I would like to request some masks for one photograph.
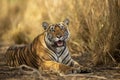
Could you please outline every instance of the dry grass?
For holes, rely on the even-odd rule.
[[[41,33],[42,33],[43,29],[42,30],[41,24],[43,21],[47,21],[50,23],[55,23],[64,20],[65,18],[69,18],[71,22],[70,26],[69,27],[71,33],[70,44],[70,50],[74,53],[80,55],[79,53],[86,53],[93,55],[93,63],[96,65],[101,65],[110,63],[112,65],[120,62],[119,58],[120,54],[120,45],[119,47],[120,41],[120,31],[119,27],[120,25],[118,21],[120,20],[120,1],[118,0],[112,0],[113,2],[109,0],[68,0],[39,0],[35,0],[37,1],[31,0],[1,0],[0,3],[0,14],[1,12],[0,19],[0,38],[1,42],[9,43],[14,44],[23,44],[31,42],[35,36]],[[110,4],[114,2],[118,3],[119,4],[114,4],[111,8]],[[116,6],[115,8],[113,7]]]

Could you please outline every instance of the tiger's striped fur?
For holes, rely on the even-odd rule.
[[[42,24],[45,30],[44,32],[36,37],[31,44],[23,46],[17,47],[18,46],[13,47],[13,46],[8,49],[6,53],[6,61],[9,66],[13,66],[13,67],[22,65],[23,64],[39,69],[51,71],[51,70],[54,71],[61,73],[68,73],[69,71],[78,70],[76,67],[80,67],[80,65],[75,61],[71,58],[70,53],[67,46],[66,42],[69,36],[68,25],[69,21],[67,18],[66,20],[60,23],[56,24],[49,25],[48,23],[44,22]]]

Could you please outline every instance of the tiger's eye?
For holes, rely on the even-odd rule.
[[[50,32],[55,32],[55,30],[54,29],[50,29]]]
[[[51,32],[55,32],[54,27],[55,26],[51,26],[50,31]]]

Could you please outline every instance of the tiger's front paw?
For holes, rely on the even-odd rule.
[[[77,68],[81,67],[78,63],[74,63],[74,66],[72,67]]]
[[[79,67],[77,71],[77,73],[91,73],[92,71],[92,69],[87,67],[82,67],[84,66],[80,67]]]
[[[78,68],[82,67],[78,62],[74,61],[73,64],[72,68],[73,66],[75,69]]]

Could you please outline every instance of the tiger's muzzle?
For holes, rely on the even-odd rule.
[[[60,37],[61,36],[54,38],[54,45],[58,47],[60,47],[64,46],[65,42],[64,38],[62,36]]]

